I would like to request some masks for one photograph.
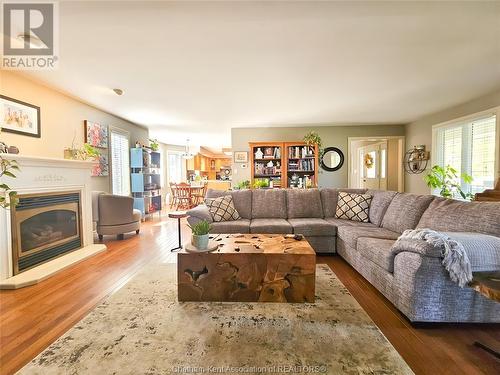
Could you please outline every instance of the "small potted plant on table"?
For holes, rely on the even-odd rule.
[[[198,249],[203,250],[207,249],[209,240],[209,233],[211,229],[210,225],[206,220],[202,220],[191,226],[188,225],[192,231],[191,244]]]

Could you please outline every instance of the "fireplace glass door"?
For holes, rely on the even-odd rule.
[[[81,247],[80,198],[77,192],[63,195],[21,196],[19,203],[12,212],[12,242],[14,274],[18,273],[63,254]]]

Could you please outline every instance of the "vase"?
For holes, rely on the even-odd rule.
[[[204,250],[207,249],[209,240],[209,234],[203,235],[196,235],[192,234],[191,239],[191,244],[195,247],[200,250]]]
[[[262,159],[263,157],[263,153],[259,147],[255,153],[255,159]]]

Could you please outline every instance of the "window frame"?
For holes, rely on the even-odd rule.
[[[182,157],[183,151],[177,150],[173,150],[169,149],[166,153],[166,159],[165,163],[166,171],[166,185],[169,185],[171,181],[170,167],[169,160],[169,156],[174,154],[180,157],[180,172],[181,175],[179,183],[180,182],[184,181],[186,176],[185,175],[185,162],[183,163],[184,159]]]
[[[127,150],[128,154],[128,189],[129,193],[127,196],[131,196],[130,165],[130,132],[121,128],[109,126],[109,166],[110,172],[109,187],[112,194],[118,194],[113,191],[113,177],[114,173],[113,162],[113,152],[112,133],[120,134],[128,139],[129,149]]]
[[[432,126],[432,155],[431,153],[432,166],[438,163],[439,148],[438,141],[438,131],[449,128],[460,127],[472,122],[492,116],[496,116],[495,139],[495,148],[494,171],[494,183],[500,176],[500,105],[489,109],[443,122]],[[430,190],[431,194],[435,193],[432,188]]]

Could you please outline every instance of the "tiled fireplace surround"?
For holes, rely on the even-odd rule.
[[[12,159],[18,162],[20,169],[15,179],[6,177],[1,181],[6,183],[20,195],[30,194],[59,193],[79,192],[81,201],[81,235],[82,245],[81,249],[68,253],[14,276],[13,265],[11,219],[10,210],[0,209],[0,288],[12,289],[34,284],[62,269],[105,249],[105,245],[94,245],[92,232],[90,172],[93,162],[82,161],[3,154],[4,158]]]

